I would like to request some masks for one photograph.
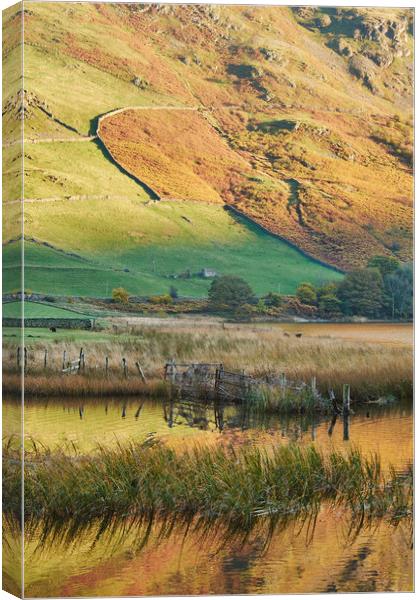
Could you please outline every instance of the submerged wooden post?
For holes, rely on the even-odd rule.
[[[147,382],[142,368],[138,361],[135,363],[138,370],[138,371],[143,383],[146,384]]]
[[[47,347],[44,351],[44,369],[48,368],[47,367],[48,352]]]
[[[127,378],[128,374],[127,362],[125,358],[122,358],[122,363],[124,376]]]

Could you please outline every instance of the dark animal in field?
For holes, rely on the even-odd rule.
[[[283,335],[286,337],[290,337],[289,333],[286,332],[285,331]]]
[[[51,327],[49,328],[51,332],[56,332],[56,327]]]
[[[295,334],[296,338],[301,338],[303,334],[301,333],[297,333]]]

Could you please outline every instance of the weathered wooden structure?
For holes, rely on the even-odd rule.
[[[177,364],[174,359],[165,364],[164,379],[172,384],[175,390],[182,394],[201,395],[223,400],[240,401],[263,386],[267,389],[275,389],[285,396],[287,391],[296,392],[301,392],[306,389],[310,390],[315,397],[319,396],[316,386],[316,378],[312,378],[310,384],[288,381],[285,374],[281,373],[277,376],[258,378],[248,375],[243,371],[239,372],[227,371],[221,363],[187,363]]]

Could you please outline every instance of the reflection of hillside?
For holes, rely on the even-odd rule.
[[[206,530],[197,522],[183,524],[179,522],[139,524],[124,522],[102,528],[97,524],[86,530],[72,532],[49,529],[44,538],[40,526],[26,534],[26,594],[33,596],[88,596],[229,593],[277,593],[298,592],[408,590],[412,588],[410,533],[404,526],[394,528],[384,522],[363,530],[355,539],[347,537],[349,524],[345,515],[324,506],[315,521],[282,523],[271,530],[268,523],[261,521],[251,533],[241,536],[226,532],[220,523]]]

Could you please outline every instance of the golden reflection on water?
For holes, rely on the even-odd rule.
[[[317,416],[281,416],[263,417],[244,415],[237,407],[231,406],[224,408],[222,418],[215,419],[214,409],[211,405],[206,408],[200,404],[174,403],[164,406],[162,402],[131,400],[78,402],[73,400],[53,401],[28,401],[25,406],[25,428],[26,446],[29,451],[32,447],[32,439],[49,447],[62,446],[71,442],[82,452],[91,451],[99,444],[110,445],[129,440],[144,440],[150,433],[179,448],[197,444],[229,444],[238,445],[249,443],[269,447],[294,441],[300,443],[312,443],[324,450],[337,449],[342,450],[354,445],[360,447],[364,453],[378,453],[385,469],[391,464],[397,467],[404,467],[413,455],[413,433],[412,410],[410,405],[401,403],[381,408],[374,405],[366,406],[350,417],[349,440],[344,440],[344,428],[342,420],[338,418],[334,426],[329,418]],[[11,417],[21,409],[13,402],[7,402],[5,412]]]
[[[127,531],[122,524],[113,531],[97,538],[98,525],[79,533],[71,540],[59,531],[55,540],[50,532],[44,540],[39,527],[32,532],[27,528],[25,538],[25,595],[36,597],[67,596],[95,596],[232,593],[301,593],[331,591],[410,591],[413,585],[411,536],[407,525],[395,527],[383,521],[364,529],[354,538],[348,538],[348,515],[323,504],[313,531],[296,520],[275,531],[266,548],[267,534],[264,522],[245,540],[223,533],[223,526],[214,528],[204,539],[202,528],[190,526],[187,535],[179,523],[169,534],[159,535],[159,523],[153,524],[147,544],[140,548],[145,526]],[[72,400],[29,401],[25,405],[25,430],[27,449],[31,451],[31,437],[48,446],[56,446],[71,441],[82,451],[91,451],[98,442],[108,445],[133,439],[143,440],[150,432],[178,448],[204,443],[242,444],[251,443],[269,447],[294,441],[301,443],[314,443],[323,449],[359,446],[364,453],[378,452],[385,470],[391,463],[402,469],[413,459],[412,409],[410,405],[398,403],[387,407],[367,406],[351,417],[349,441],[343,440],[343,423],[339,418],[332,429],[330,419],[302,417],[250,417],[234,407],[226,407],[220,416],[209,406],[154,402],[144,402],[139,412],[140,401],[90,401],[83,403]],[[4,407],[7,419],[15,420],[20,410],[14,401],[6,401]],[[6,546],[5,565],[10,582],[18,575],[11,567],[12,563]],[[7,524],[3,533],[11,542],[9,554],[17,544]]]
[[[39,545],[40,530],[27,535],[26,545],[25,594],[32,597],[69,596],[120,596],[177,594],[181,595],[267,593],[298,593],[336,591],[411,591],[413,586],[411,537],[409,529],[402,524],[398,527],[382,522],[364,530],[356,538],[348,537],[348,519],[345,513],[323,505],[313,528],[310,523],[291,522],[283,527],[279,526],[267,543],[267,528],[262,525],[246,538],[225,535],[222,527],[214,527],[204,538],[202,530],[191,525],[186,536],[184,527],[178,526],[161,536],[159,523],[153,525],[147,544],[140,546],[147,525],[127,529],[124,524],[96,539],[98,525],[80,534],[71,543],[60,535],[54,540],[45,540]]]

